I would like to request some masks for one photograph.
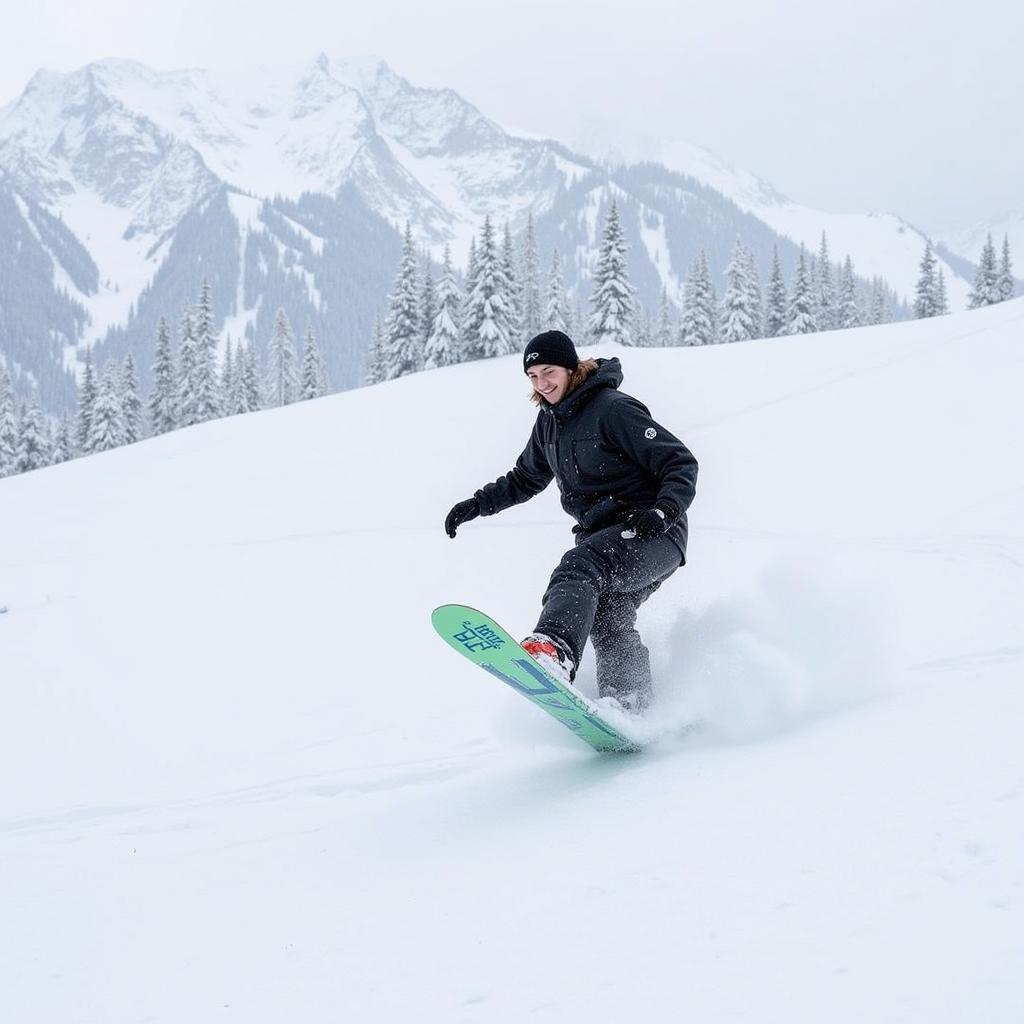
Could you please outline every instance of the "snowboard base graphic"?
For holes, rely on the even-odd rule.
[[[542,709],[571,730],[594,749],[603,752],[637,752],[644,746],[605,719],[600,708],[587,698],[548,673],[521,648],[516,640],[493,619],[474,608],[457,604],[447,604],[436,608],[432,614],[432,623],[436,631],[451,647]]]

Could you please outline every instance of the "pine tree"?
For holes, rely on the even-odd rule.
[[[936,315],[942,316],[949,314],[950,310],[949,306],[947,289],[943,269],[940,264],[938,275],[936,293]]]
[[[59,464],[71,460],[75,455],[75,448],[72,427],[66,414],[61,417],[58,424],[51,451],[51,464]]]
[[[238,363],[239,384],[236,409],[237,413],[246,413],[260,410],[263,406],[260,382],[260,374],[259,355],[255,343],[251,342],[246,346],[240,349],[235,361]]]
[[[423,337],[419,320],[420,314],[417,259],[410,226],[407,221],[399,269],[389,300],[389,312],[384,326],[383,343],[382,380],[388,380],[420,371],[423,364]]]
[[[15,464],[15,472],[22,473],[41,468],[49,464],[50,456],[43,419],[37,400],[33,398],[31,402],[22,405],[20,420],[19,440]]]
[[[915,317],[919,319],[934,317],[938,311],[938,283],[936,273],[937,262],[933,253],[930,240],[926,240],[926,246],[920,264],[919,277],[916,286],[913,308]]]
[[[148,403],[148,410],[153,434],[158,435],[174,430],[177,426],[177,390],[175,384],[175,371],[170,331],[165,317],[161,316],[159,320],[152,369],[152,387]]]
[[[468,344],[467,357],[473,359],[506,355],[516,351],[510,307],[511,288],[504,271],[504,261],[495,244],[493,228],[487,216],[484,223],[480,243],[476,251],[476,284],[467,299],[467,309],[464,327]]]
[[[502,254],[502,268],[508,285],[510,330],[509,335],[512,352],[526,346],[523,337],[523,303],[522,288],[517,268],[514,249],[508,221],[505,221]]]
[[[969,297],[968,308],[973,309],[997,303],[1000,299],[1001,290],[995,250],[991,235],[989,234],[983,249],[974,284]]]
[[[701,346],[713,344],[715,340],[715,315],[716,299],[705,252],[702,248],[692,265],[684,288],[683,309],[680,330],[680,344],[687,346]]]
[[[217,339],[214,333],[212,305],[209,282],[205,277],[202,282],[195,320],[195,357],[191,387],[194,402],[195,422],[205,422],[221,416],[221,399],[216,367]]]
[[[837,303],[837,326],[842,329],[849,329],[860,325],[860,313],[856,299],[856,282],[851,257],[847,255],[841,271]]]
[[[120,391],[120,374],[114,362],[109,362],[106,366],[97,391],[96,400],[93,409],[88,451],[93,453],[110,450],[124,444],[125,436],[125,428]]]
[[[998,289],[999,301],[1007,301],[1014,298],[1016,291],[1016,285],[1013,275],[1011,254],[1008,235],[1004,235],[998,281]]]
[[[805,248],[801,246],[793,290],[787,317],[787,333],[791,335],[812,333],[818,330],[814,315],[814,300]]]
[[[560,254],[556,246],[553,251],[551,268],[549,277],[544,311],[542,321],[543,325],[542,329],[562,331],[571,337],[570,326],[569,322],[571,318],[568,300],[565,290]]]
[[[222,403],[222,414],[226,416],[235,415],[237,400],[238,376],[233,342],[229,334],[225,343],[225,352],[221,370],[220,391]]]
[[[191,305],[187,302],[181,318],[176,405],[178,427],[188,427],[199,422],[198,406],[194,390],[197,360],[197,347]]]
[[[86,350],[86,357],[83,375],[78,391],[78,407],[76,423],[76,438],[79,451],[84,454],[88,454],[91,450],[89,446],[92,429],[92,412],[97,396],[97,387],[92,360],[91,347]]]
[[[4,362],[0,359],[0,477],[8,476],[15,472],[19,440],[19,430],[15,414],[14,397],[10,376]]]
[[[748,263],[741,240],[737,237],[733,247],[730,260],[726,270],[727,284],[722,303],[719,338],[724,342],[736,342],[749,340],[757,336],[755,311],[750,308],[751,290],[747,274]]]
[[[754,338],[760,338],[764,336],[764,312],[760,273],[753,250],[748,247],[744,247],[745,272],[748,284],[748,305],[754,324]]]
[[[427,342],[429,337],[436,312],[437,297],[431,258],[428,253],[424,255],[421,282],[419,317],[419,323],[422,334],[421,345],[421,350],[424,354],[424,363]]]
[[[273,332],[268,350],[268,372],[266,382],[267,395],[271,406],[281,407],[296,401],[298,397],[298,387],[297,358],[289,320],[283,308],[278,308],[276,313]]]
[[[525,339],[530,339],[543,329],[544,312],[541,291],[539,256],[532,209],[528,213],[528,217],[523,242],[520,276],[521,291],[522,332]]]
[[[673,335],[672,312],[668,296],[667,287],[663,285],[660,298],[657,325],[655,334],[654,343],[657,347],[668,347],[672,345]]]
[[[628,279],[626,256],[627,247],[615,200],[613,198],[604,229],[594,279],[594,286],[591,298],[591,312],[588,324],[588,333],[594,343],[615,342],[626,346],[633,345],[636,315],[636,302],[635,291]]]
[[[363,383],[368,386],[382,382],[385,378],[384,363],[385,357],[382,322],[378,312],[375,316],[373,333],[370,346],[366,356],[366,367],[364,372]]]
[[[832,268],[826,234],[823,230],[820,244],[817,263],[818,267],[816,300],[815,305],[816,320],[819,330],[824,331],[835,329],[837,322],[835,307],[835,293]]]
[[[327,393],[326,369],[311,325],[307,325],[304,346],[301,370],[300,399],[305,400],[318,398]]]
[[[788,297],[779,259],[777,244],[773,249],[773,257],[772,268],[769,280],[767,297],[765,321],[765,337],[777,337],[786,333],[788,324],[787,307]]]
[[[134,443],[142,438],[143,426],[143,407],[138,391],[139,385],[133,355],[129,352],[126,356],[122,367],[120,379],[120,394],[124,423],[124,444]]]
[[[464,298],[459,288],[451,260],[450,249],[446,244],[443,259],[441,280],[436,294],[436,310],[426,344],[424,362],[425,369],[433,369],[461,362],[461,339],[462,335],[460,321]]]
[[[873,282],[872,291],[870,321],[871,325],[880,325],[891,321],[891,313],[888,304],[884,286],[880,278],[876,277]]]

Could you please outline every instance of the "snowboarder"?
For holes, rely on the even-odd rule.
[[[687,534],[686,512],[695,494],[698,463],[686,446],[652,418],[646,406],[618,389],[623,377],[619,358],[579,360],[573,341],[562,331],[552,330],[536,335],[524,350],[524,368],[534,388],[530,399],[540,407],[530,440],[511,471],[452,508],[444,522],[448,537],[455,538],[458,526],[477,517],[491,515],[533,497],[555,479],[560,490],[562,507],[576,520],[574,548],[566,552],[550,578],[536,630],[522,641],[522,647],[548,670],[567,682],[573,681],[588,637],[594,645],[599,696],[616,700],[625,709],[638,712],[648,708],[653,695],[648,651],[634,627],[639,606],[685,561]]]

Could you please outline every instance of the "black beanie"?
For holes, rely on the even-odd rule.
[[[580,363],[572,340],[564,332],[557,330],[549,330],[536,335],[528,344],[524,352],[524,373],[533,365],[554,365],[563,367],[574,372]]]

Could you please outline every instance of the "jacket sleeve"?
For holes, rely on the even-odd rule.
[[[512,470],[494,482],[486,485],[475,493],[483,516],[487,516],[528,500],[546,488],[554,476],[546,457],[540,434],[540,419],[539,415],[529,441]]]
[[[696,458],[682,442],[653,419],[646,407],[631,397],[623,395],[615,401],[601,421],[601,428],[610,443],[641,466],[661,482],[655,504],[664,511],[669,522],[673,521],[688,509],[695,495],[698,466]]]

